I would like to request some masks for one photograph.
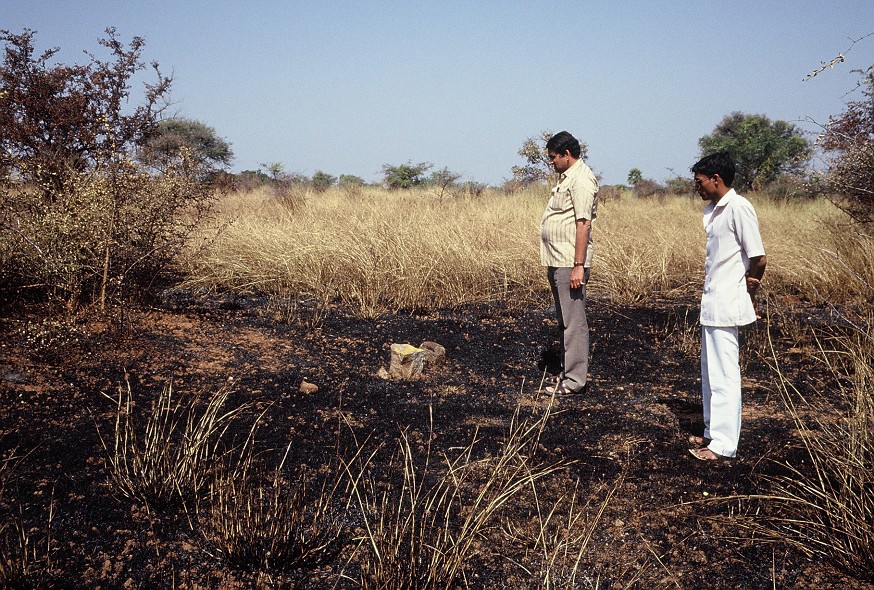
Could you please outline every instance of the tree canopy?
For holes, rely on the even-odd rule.
[[[144,161],[153,165],[163,166],[178,161],[182,149],[187,149],[190,153],[205,170],[216,170],[225,168],[233,162],[233,153],[229,143],[217,135],[215,129],[197,120],[182,118],[169,118],[161,121],[153,128],[146,139],[141,153]]]
[[[728,152],[734,158],[737,170],[733,186],[739,190],[760,189],[775,181],[782,175],[788,173],[800,173],[804,171],[811,155],[811,144],[796,126],[782,120],[772,121],[764,115],[750,115],[739,112],[734,112],[724,118],[716,127],[712,133],[698,139],[702,156],[721,151]]]
[[[384,182],[389,189],[408,189],[421,184],[426,181],[425,173],[433,167],[433,163],[425,162],[416,164],[408,163],[395,166],[387,164],[383,165]]]

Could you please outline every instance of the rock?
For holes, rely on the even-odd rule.
[[[385,367],[379,367],[381,368],[377,371],[376,376],[381,379],[388,380],[390,377],[389,373],[386,369]]]
[[[426,351],[408,344],[392,344],[389,372],[390,377],[394,379],[408,379],[418,377],[422,372],[426,355]]]
[[[312,383],[306,381],[302,381],[302,382],[299,388],[299,392],[306,394],[313,394],[318,392],[318,386]]]
[[[431,365],[436,366],[442,364],[445,359],[445,347],[435,342],[429,341],[425,341],[419,347],[426,352],[425,358],[425,362]]]

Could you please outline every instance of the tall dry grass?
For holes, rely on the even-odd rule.
[[[198,247],[191,249],[183,262],[189,277],[186,287],[264,293],[281,302],[312,301],[321,309],[332,303],[347,305],[359,315],[370,317],[403,309],[452,307],[472,303],[500,301],[518,309],[550,300],[538,250],[539,222],[547,194],[543,187],[511,194],[490,190],[481,195],[441,199],[426,191],[391,192],[369,187],[351,193],[338,188],[327,192],[297,194],[291,205],[268,191],[232,194],[221,205],[220,231],[205,232]],[[624,196],[601,202],[595,228],[595,260],[589,293],[623,303],[697,293],[703,278],[703,235],[700,198],[674,195],[655,201]],[[826,201],[777,202],[753,196],[770,260],[764,288],[767,294],[789,294],[815,303],[870,301],[874,296],[874,238],[848,223],[844,215]]]
[[[799,443],[806,458],[803,464],[787,464],[788,474],[769,478],[776,491],[764,499],[766,510],[755,523],[772,536],[796,546],[808,554],[823,558],[852,576],[874,582],[874,445],[874,317],[870,313],[852,324],[849,331],[830,338],[830,344],[821,346],[818,356],[832,377],[821,385],[824,395],[808,396],[799,391],[777,366],[778,382],[784,402],[799,434]]]

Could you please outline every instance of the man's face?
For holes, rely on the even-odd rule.
[[[550,150],[547,154],[548,160],[553,167],[556,173],[563,174],[572,164],[569,150],[565,151],[563,155]]]
[[[699,173],[696,173],[694,179],[696,190],[703,200],[713,200],[713,198],[718,196],[717,187],[716,175],[707,175]]]

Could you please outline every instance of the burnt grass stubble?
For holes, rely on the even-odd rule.
[[[388,453],[403,430],[421,453],[421,441],[433,436],[432,453],[465,447],[477,432],[476,454],[496,453],[519,403],[523,417],[541,412],[547,398],[537,391],[544,373],[555,369],[556,332],[552,309],[510,310],[501,305],[475,305],[456,310],[398,314],[365,321],[333,307],[315,327],[295,321],[282,323],[263,299],[176,296],[155,307],[127,311],[113,321],[55,322],[42,309],[13,304],[0,308],[0,450],[7,459],[0,508],[7,536],[14,522],[22,524],[37,551],[33,572],[43,588],[257,587],[261,584],[319,588],[334,580],[341,563],[270,578],[226,565],[180,511],[149,512],[114,493],[97,429],[111,439],[115,407],[103,394],[115,396],[127,377],[137,403],[146,405],[170,382],[180,395],[205,396],[223,386],[234,388],[228,405],[251,404],[252,416],[266,409],[257,432],[258,448],[283,450],[292,441],[286,465],[333,466],[359,444],[384,443]],[[697,351],[677,345],[684,330],[696,339],[696,303],[669,301],[623,307],[595,298],[588,303],[593,347],[589,390],[586,396],[558,399],[538,451],[543,462],[574,461],[548,484],[556,495],[578,484],[583,500],[592,498],[592,515],[610,488],[614,491],[580,566],[589,587],[773,588],[863,588],[864,584],[784,545],[739,539],[728,518],[736,504],[707,502],[708,498],[767,493],[760,475],[779,473],[779,462],[803,458],[791,443],[793,426],[785,414],[766,359],[745,348],[744,421],[739,459],[729,464],[707,465],[688,455],[686,436],[701,429]],[[446,347],[446,362],[413,381],[386,381],[375,376],[393,342],[419,343],[433,340]],[[477,558],[472,587],[535,587],[537,579],[486,551]],[[804,393],[815,394],[810,373],[817,368],[802,356],[787,355],[795,364],[783,367]],[[531,520],[533,506],[509,506],[504,517]],[[319,386],[317,394],[299,393],[302,378]],[[240,420],[239,431],[225,437],[243,437],[253,421]],[[790,347],[771,329],[777,347]]]

